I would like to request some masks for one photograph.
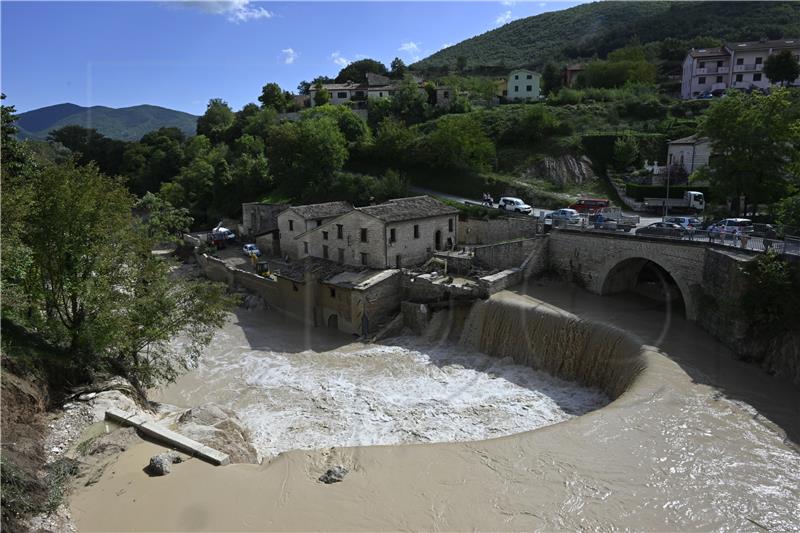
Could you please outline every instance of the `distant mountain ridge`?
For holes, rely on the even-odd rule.
[[[800,37],[800,2],[733,2],[602,1],[582,5],[517,20],[439,51],[410,66],[414,70],[424,71],[433,69],[454,68],[460,57],[466,58],[467,70],[494,69],[525,67],[541,68],[546,62],[564,63],[581,58],[604,57],[609,51],[622,47],[637,38],[642,44],[669,39],[690,40],[700,38],[713,38],[723,40],[756,40],[764,38]]]
[[[197,116],[188,113],[152,105],[143,105],[121,108],[113,108],[102,106],[85,107],[70,103],[64,103],[20,113],[16,124],[19,129],[18,138],[45,139],[50,131],[69,125],[77,125],[95,129],[107,137],[128,141],[138,140],[145,134],[163,127],[177,127],[188,135],[195,135]]]

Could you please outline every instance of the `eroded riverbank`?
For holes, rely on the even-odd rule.
[[[72,500],[73,513],[82,530],[395,530],[399,529],[498,530],[627,528],[639,530],[712,529],[726,531],[767,529],[788,530],[800,523],[800,456],[771,425],[753,415],[753,408],[710,386],[695,382],[678,364],[656,351],[639,348],[635,340],[612,328],[598,327],[534,300],[505,293],[484,304],[478,344],[496,355],[539,361],[559,375],[572,374],[611,389],[624,383],[624,392],[609,405],[563,423],[505,437],[474,442],[395,446],[376,446],[288,452],[263,465],[237,465],[216,468],[194,461],[178,465],[167,478],[147,478],[141,474],[141,460],[153,451],[149,443],[123,453],[114,472],[105,472],[96,484],[78,492]],[[328,486],[316,481],[322,472],[336,463],[351,469],[343,482]],[[535,353],[508,343],[485,343],[503,331],[517,334],[528,344],[546,352]],[[603,351],[587,349],[599,343]]]

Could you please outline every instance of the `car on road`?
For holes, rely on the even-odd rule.
[[[635,231],[635,235],[662,237],[681,238],[685,235],[686,231],[680,224],[669,222],[656,222],[640,228]]]
[[[553,211],[546,216],[553,220],[559,220],[566,221],[569,223],[576,223],[580,222],[580,214],[574,209],[568,208],[564,208]]]
[[[667,218],[662,222],[677,224],[688,230],[692,229],[696,230],[701,228],[702,224],[701,220],[695,217],[677,216],[672,216]]]
[[[730,235],[738,233],[751,234],[754,232],[754,227],[752,222],[750,219],[740,218],[727,218],[710,225],[707,229],[709,238],[717,238],[724,235]]]
[[[243,247],[243,251],[244,255],[248,256],[252,256],[261,257],[261,252],[258,247],[254,244],[245,244]]]
[[[521,199],[513,197],[501,197],[499,203],[498,208],[502,210],[521,213],[528,214],[532,213],[533,209],[531,206],[523,202]]]

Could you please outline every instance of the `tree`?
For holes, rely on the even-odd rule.
[[[262,108],[271,108],[278,112],[282,112],[286,109],[288,102],[285,94],[281,88],[277,83],[269,83],[263,86],[261,95],[257,98],[261,104]]]
[[[322,106],[326,104],[330,101],[331,97],[330,92],[322,86],[322,84],[318,82],[315,86],[314,102],[316,106]]]
[[[362,59],[346,65],[339,73],[335,79],[335,83],[345,83],[349,81],[357,83],[365,82],[367,73],[372,73],[382,75],[388,75],[389,71],[383,63],[372,59]]]
[[[791,83],[800,76],[800,65],[795,57],[790,50],[783,50],[780,52],[769,56],[764,63],[763,72],[772,83],[779,83],[783,86],[787,83]]]
[[[79,163],[84,164],[95,162],[101,171],[109,175],[116,175],[121,173],[124,154],[126,147],[126,142],[106,137],[94,129],[88,129],[78,125],[68,125],[48,133],[48,141],[59,143],[68,148],[75,156]]]
[[[613,158],[614,166],[617,171],[622,172],[636,165],[639,161],[639,147],[637,141],[633,136],[628,135],[619,137],[615,140],[614,147],[614,153]]]
[[[312,83],[305,80],[302,81],[298,83],[297,90],[299,95],[303,95],[306,96],[310,94],[310,88],[312,87]]]
[[[407,156],[413,144],[415,137],[414,133],[401,121],[390,116],[383,119],[378,126],[374,144],[373,147],[374,159],[388,166],[401,167],[407,163]]]
[[[370,131],[366,123],[347,106],[322,105],[306,110],[301,113],[304,120],[313,119],[326,116],[335,121],[340,131],[344,136],[348,143],[353,144],[362,144],[370,140]]]
[[[402,81],[391,99],[391,109],[393,114],[409,125],[422,122],[428,118],[430,114],[430,108],[427,93],[419,87],[418,83],[408,74],[405,79]]]
[[[436,130],[417,140],[417,151],[419,159],[431,168],[463,172],[480,172],[490,169],[495,159],[495,146],[482,129],[478,121],[468,115],[453,115],[444,117],[436,121]]]
[[[4,315],[49,342],[54,348],[53,358],[47,364],[57,366],[59,377],[68,383],[84,382],[100,371],[126,376],[141,392],[158,383],[174,380],[180,371],[192,365],[231,305],[222,285],[184,280],[172,276],[169,262],[150,253],[155,242],[146,226],[132,216],[133,198],[119,181],[102,175],[94,165],[84,166],[69,163],[46,168],[32,176],[31,201],[25,215],[21,242],[30,251],[31,265],[27,280],[21,287],[25,300],[4,301]],[[176,334],[182,334],[187,342],[178,348],[170,342]]]
[[[800,157],[800,121],[797,117],[790,94],[787,89],[777,89],[769,95],[735,93],[726,98],[714,102],[709,109],[699,132],[710,138],[713,156],[710,161],[707,173],[718,197],[731,197],[736,200],[742,196],[746,198],[746,204],[770,203],[781,197],[789,185],[793,166],[798,164]]]
[[[407,67],[401,58],[397,57],[391,62],[390,67],[391,68],[390,77],[393,79],[403,79],[407,71]]]
[[[542,79],[542,91],[544,96],[557,93],[563,84],[563,80],[561,72],[556,65],[552,63],[548,63],[543,70]]]
[[[777,210],[777,217],[776,219],[779,224],[792,227],[795,235],[800,229],[800,194],[796,194],[784,198],[778,203]]]
[[[297,200],[302,200],[314,196],[328,188],[335,172],[341,170],[348,156],[347,143],[334,120],[327,116],[295,122],[285,122],[271,127],[267,136],[267,148],[276,182],[284,193]]]
[[[458,56],[456,60],[456,70],[461,73],[462,73],[466,70],[467,66],[467,58],[464,56]]]
[[[177,242],[182,239],[183,234],[188,233],[193,221],[187,209],[174,207],[171,203],[157,195],[149,192],[136,202],[135,208],[144,212],[147,222],[145,229],[149,238],[155,242]]]
[[[209,101],[206,112],[198,118],[196,131],[198,135],[204,135],[214,143],[223,141],[226,130],[233,124],[235,117],[234,113],[228,104],[222,99],[215,98]]]

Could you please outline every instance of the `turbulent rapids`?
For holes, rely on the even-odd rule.
[[[678,363],[624,331],[579,317],[527,296],[501,292],[487,301],[434,314],[422,338],[405,336],[365,345],[323,330],[308,330],[270,315],[243,312],[220,333],[199,367],[158,398],[164,401],[189,404],[213,401],[234,408],[255,433],[264,456],[291,449],[262,464],[212,468],[195,462],[178,468],[164,483],[141,479],[141,463],[153,449],[125,453],[112,473],[76,496],[72,509],[86,530],[139,529],[182,530],[385,530],[389,529],[504,530],[560,529],[709,530],[794,530],[800,522],[800,457],[795,446],[752,406],[729,396],[730,392],[693,381]],[[317,482],[319,476],[333,465],[344,465],[352,473],[334,488]],[[432,442],[436,445],[340,447],[361,444]],[[189,499],[163,504],[170,494],[191,494]],[[603,300],[604,314],[608,317],[610,300]],[[141,508],[160,509],[159,513],[140,513]],[[220,509],[203,513],[199,523],[197,509]],[[698,335],[687,344],[708,342]]]

